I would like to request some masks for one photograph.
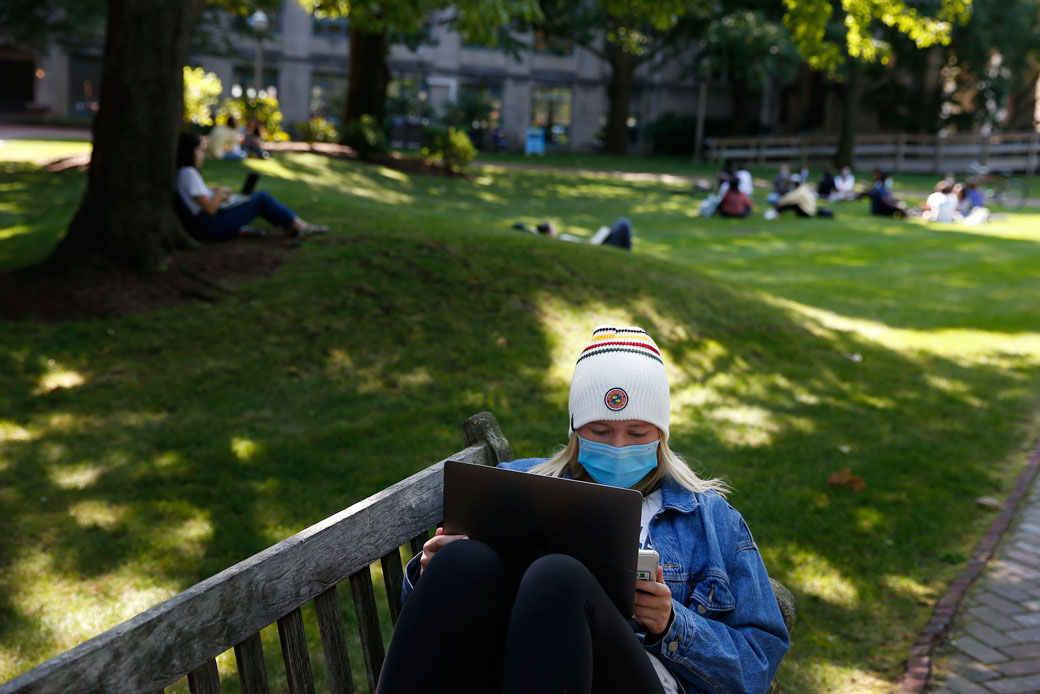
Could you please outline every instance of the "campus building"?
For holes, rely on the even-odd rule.
[[[511,149],[522,148],[527,127],[544,127],[549,148],[577,151],[594,151],[606,119],[610,66],[587,50],[568,44],[552,44],[536,36],[522,37],[534,47],[514,59],[502,50],[466,44],[461,36],[437,24],[433,30],[432,41],[414,51],[399,45],[392,48],[389,65],[392,77],[388,115],[437,116],[445,105],[476,97],[492,104],[488,121],[479,124],[485,132],[500,126]],[[226,18],[225,50],[193,53],[188,61],[218,75],[228,96],[253,89],[257,49],[261,54],[261,88],[276,91],[286,124],[305,120],[314,114],[336,118],[342,113],[347,83],[348,44],[347,19],[315,19],[293,0],[287,0],[270,20],[270,26],[259,44],[244,20]],[[46,55],[33,55],[0,40],[0,74],[6,75],[4,108],[56,121],[89,120],[97,106],[101,66],[101,41],[65,49],[53,43]],[[642,64],[636,76],[629,122],[633,150],[640,150],[639,127],[668,112],[695,115],[700,86],[687,67],[693,61]],[[722,85],[715,85],[707,100],[705,114],[708,119],[727,118],[729,105]]]

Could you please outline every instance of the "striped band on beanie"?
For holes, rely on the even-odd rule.
[[[601,325],[594,330],[589,344],[579,355],[572,380],[569,399],[570,434],[585,424],[596,421],[642,420],[655,425],[661,430],[664,438],[668,439],[670,401],[668,380],[661,353],[654,341],[645,331],[635,326],[621,327]]]

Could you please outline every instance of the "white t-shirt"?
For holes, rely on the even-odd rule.
[[[855,182],[855,177],[851,174],[839,174],[835,179],[835,188],[837,192],[844,193],[848,193],[853,191]]]
[[[210,188],[206,186],[200,172],[195,167],[187,166],[178,169],[176,187],[189,211],[194,215],[198,215],[202,208],[193,197],[202,195],[210,198],[213,194]]]
[[[750,172],[744,169],[738,169],[735,173],[738,183],[738,189],[750,198],[753,194],[753,181]]]
[[[659,489],[643,498],[639,544],[640,549],[647,549],[652,548],[652,543],[648,533],[651,520],[661,510],[663,503],[663,493]],[[675,678],[672,674],[657,657],[647,652],[648,657],[662,684],[665,694],[679,694],[678,686]]]
[[[926,201],[928,208],[927,217],[930,221],[943,222],[953,222],[957,199],[955,195],[943,193],[937,191],[929,195]]]

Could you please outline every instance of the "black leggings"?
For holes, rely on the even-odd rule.
[[[510,585],[502,560],[489,546],[474,540],[458,540],[441,549],[429,564],[406,603],[391,640],[376,692],[383,694],[418,691],[451,694],[502,692],[506,694],[616,692],[663,694],[658,677],[628,621],[618,611],[592,575],[580,562],[566,555],[549,555],[532,562],[518,585]]]

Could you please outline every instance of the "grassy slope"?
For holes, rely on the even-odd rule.
[[[978,230],[873,220],[852,204],[830,222],[698,220],[683,188],[657,183],[487,169],[472,182],[431,179],[301,155],[250,164],[266,172],[265,187],[335,233],[312,241],[277,275],[218,305],[197,304],[126,319],[59,325],[15,324],[0,333],[0,681],[373,492],[459,447],[461,419],[482,408],[496,412],[518,455],[542,455],[563,440],[567,385],[574,355],[598,321],[634,322],[648,328],[668,352],[673,382],[673,441],[708,473],[728,478],[772,572],[796,592],[801,614],[782,679],[792,692],[885,691],[900,677],[907,647],[989,518],[970,502],[978,494],[1001,494],[1020,464],[1040,380],[1040,329],[1034,310],[1040,283],[1030,271],[1040,259],[1036,215],[1025,215]],[[0,176],[0,267],[19,265],[47,252],[84,183],[81,174],[45,175],[7,164]],[[555,218],[567,232],[584,233],[622,213],[636,220],[636,254],[530,237],[506,230],[511,221]],[[848,466],[868,483],[863,493],[827,486],[828,474]],[[210,182],[240,181],[240,166],[207,164]],[[267,633],[267,653],[278,653],[275,635]],[[35,204],[44,196],[69,206]]]

